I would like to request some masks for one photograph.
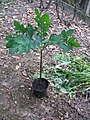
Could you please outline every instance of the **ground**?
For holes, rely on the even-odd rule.
[[[28,55],[24,54],[23,56],[16,55],[12,55],[12,56],[8,54],[8,51],[5,46],[6,42],[5,40],[5,36],[9,33],[13,31],[13,20],[18,20],[26,24],[28,22],[33,23],[31,24],[35,25],[35,23],[33,19],[34,15],[34,10],[37,6],[37,0],[36,2],[31,4],[26,1],[21,0],[21,1],[17,0],[16,2],[5,4],[0,4],[0,120],[90,120],[90,98],[86,98],[86,96],[82,95],[76,95],[71,99],[68,98],[68,96],[62,95],[58,95],[52,94],[52,93],[49,87],[48,90],[48,96],[44,98],[40,99],[35,98],[32,93],[33,93],[32,89],[31,88],[32,78],[34,74],[38,69],[39,57],[38,59],[39,54],[35,52],[33,54],[32,50]],[[81,46],[78,50],[74,49],[74,53],[79,54],[85,53],[89,58],[90,56],[90,26],[77,18],[76,17],[70,27],[75,29],[75,35],[78,41],[79,43],[80,41]],[[66,27],[61,23],[59,23],[59,20],[55,18],[57,18],[54,5],[51,5],[50,9],[44,11],[47,11],[50,15],[52,22],[52,29],[49,30],[49,33],[54,32],[60,32],[63,27]],[[46,49],[44,54],[45,62],[46,64],[51,62],[51,57],[53,53],[59,52],[58,49],[51,45],[50,49]],[[47,56],[47,52],[49,53]]]

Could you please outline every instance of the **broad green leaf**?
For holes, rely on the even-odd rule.
[[[36,35],[35,37],[35,41],[39,43],[41,43],[42,39],[41,36],[37,35],[39,36]]]
[[[9,50],[9,54],[14,54],[18,52],[18,47],[13,47],[15,48],[10,48]]]
[[[72,35],[74,33],[74,29],[70,29],[66,31],[66,36],[68,37]]]
[[[34,42],[35,40],[35,45],[36,47],[40,47],[41,42],[42,40],[41,36],[38,35],[38,37],[36,34],[35,38]]]
[[[20,53],[21,55],[24,51],[24,46],[23,45],[19,45],[18,48],[19,55]]]
[[[65,30],[63,30],[60,35],[61,35],[61,37],[64,41],[66,39],[67,41],[67,36]]]
[[[12,39],[14,38],[10,35],[8,35],[8,37],[7,35],[5,39],[8,41],[14,40]]]
[[[24,35],[19,35],[15,37],[14,41],[18,44],[20,45],[20,44],[24,46],[25,48],[29,43],[30,45],[30,40],[28,39],[29,38]]]
[[[63,48],[63,42],[61,40],[60,43],[57,45],[61,48]]]
[[[41,14],[42,12],[37,9],[35,9],[36,18],[35,16],[34,20],[38,23],[38,27],[40,23]]]
[[[37,16],[33,19],[38,23],[37,26],[38,29],[35,30],[39,33],[37,34],[39,34],[43,36],[43,37],[47,35],[47,32],[49,28],[50,24],[50,20],[49,15],[45,13],[46,14],[41,15],[42,12],[41,12],[36,9],[35,11],[36,15]]]
[[[80,47],[80,44],[78,42],[74,41],[72,42],[72,46],[76,47]]]
[[[13,38],[13,40],[10,41],[8,41],[8,43],[6,45],[7,48],[11,48],[9,53],[8,53],[13,54],[18,52],[19,54],[22,54],[23,52],[27,52],[28,53],[30,51],[30,40],[28,39],[28,37],[26,37],[25,35],[17,35],[15,38]],[[36,47],[33,47],[33,49]],[[34,46],[34,45],[33,45]]]
[[[21,25],[18,21],[14,21],[15,30],[17,30],[22,33],[25,33],[27,31],[27,27],[26,29],[22,23]]]
[[[48,31],[48,29],[50,25],[50,19],[48,14],[45,14],[41,17],[40,22],[41,22],[40,25],[41,29],[43,29],[43,33],[45,31]]]
[[[76,38],[74,37],[70,37],[68,40],[68,42],[71,42],[76,40]]]
[[[40,19],[36,17],[33,19],[39,24],[40,23]]]
[[[12,39],[10,42],[9,40],[6,44],[6,48],[12,48],[13,45],[16,44]]]
[[[34,36],[35,30],[31,24],[28,24],[27,36],[28,34],[29,38],[32,38],[33,34]]]
[[[56,45],[55,44],[57,45],[58,44],[59,46],[60,42],[60,35],[51,34],[51,37],[50,35],[49,41],[50,45],[52,44]]]
[[[32,39],[30,39],[30,48],[34,50],[36,49],[35,41]]]
[[[49,40],[50,44],[52,44],[53,43],[55,34],[51,34]]]
[[[22,38],[23,44],[24,48],[25,47],[29,45],[30,43],[30,39],[24,35],[22,35],[23,40]]]
[[[45,40],[42,41],[42,44],[47,44],[49,41],[45,39]]]
[[[18,30],[20,29],[20,23],[19,22],[15,20],[14,23],[15,29]]]
[[[35,14],[40,17],[41,13],[42,12],[37,9],[35,9]]]
[[[68,42],[71,46],[80,47],[80,45],[77,41],[76,43],[76,38],[72,37],[68,39]]]
[[[46,39],[42,41],[43,50],[45,48],[47,48],[45,47],[49,45],[49,40]]]
[[[19,28],[20,32],[25,33],[26,32],[28,28],[25,28],[23,24],[20,25],[20,30]]]
[[[17,35],[14,39],[15,42],[19,44],[24,44],[24,40],[22,35]]]
[[[66,40],[67,42],[68,37],[72,35],[74,32],[74,30],[72,29],[70,29],[66,31],[64,29],[61,33],[61,38],[64,40],[62,41]]]
[[[62,43],[62,49],[66,52],[68,52],[70,50],[68,45],[66,43]]]
[[[55,44],[59,46],[61,48],[66,52],[70,51],[69,50],[69,47],[68,46],[65,42],[61,41],[61,39],[60,35],[56,35],[52,34],[50,37],[49,42],[50,44],[54,44],[55,46]]]
[[[72,44],[68,43],[69,50],[72,50],[73,48]]]
[[[31,48],[30,49],[30,44],[28,44],[25,48],[25,52],[28,53],[29,53]]]
[[[41,18],[41,23],[44,23],[44,25],[48,25],[49,27],[50,23],[50,19],[48,14],[44,14]]]

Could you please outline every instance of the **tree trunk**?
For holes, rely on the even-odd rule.
[[[40,78],[42,78],[42,49],[40,52]]]
[[[86,10],[86,14],[89,15],[90,15],[90,0],[89,0],[88,5]]]

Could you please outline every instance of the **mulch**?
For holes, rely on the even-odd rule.
[[[14,31],[13,26],[13,22],[14,20],[18,20],[23,23],[26,24],[28,22],[34,25],[36,24],[34,20],[33,19],[35,15],[34,14],[34,9],[37,8],[38,2],[39,1],[33,1],[35,2],[31,4],[24,0],[16,0],[15,2],[11,2],[4,4],[0,4],[0,120],[90,120],[90,98],[86,98],[86,96],[82,95],[74,95],[72,99],[69,99],[68,96],[64,95],[58,95],[54,94],[50,91],[50,87],[48,90],[48,96],[44,98],[40,99],[35,98],[32,93],[33,92],[31,88],[32,78],[35,72],[38,71],[39,67],[39,55],[37,52],[33,52],[31,51],[28,55],[24,54],[20,56],[16,54],[12,56],[8,54],[8,51],[5,46],[6,43],[5,38],[6,35]],[[70,27],[75,29],[75,35],[77,39],[77,40],[81,45],[82,46],[78,49],[74,49],[72,53],[79,54],[86,54],[90,59],[90,26],[77,18],[75,18]],[[56,33],[62,32],[60,31],[65,28],[65,26],[62,22],[61,24],[57,18],[57,17],[55,9],[55,5],[52,4],[48,10],[43,11],[49,13],[51,20],[51,29],[49,30],[49,34],[53,32]],[[55,46],[51,46],[49,50],[47,48],[44,54],[46,61],[49,61],[45,63],[47,63],[51,62],[50,55],[51,57],[53,53],[59,52],[59,51]],[[50,56],[46,56],[48,51]]]

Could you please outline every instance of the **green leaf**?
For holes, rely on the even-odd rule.
[[[50,26],[50,20],[49,15],[45,13],[46,14],[41,15],[42,12],[41,12],[36,9],[35,11],[36,15],[37,16],[33,19],[37,22],[37,27],[35,29],[39,35],[40,35],[44,37],[47,35],[47,32]]]
[[[64,40],[67,41],[68,37],[72,35],[74,32],[74,30],[72,29],[70,29],[66,31],[64,29],[61,33],[61,37],[64,42]]]
[[[18,52],[18,47],[14,47],[14,48],[9,49],[9,54],[14,54]]]
[[[57,44],[56,45],[59,44],[60,44],[60,35],[51,34],[49,39],[49,43],[50,45],[55,44],[53,45]]]
[[[19,45],[18,48],[19,55],[20,53],[21,55],[24,51],[24,46],[23,45]]]
[[[19,44],[24,44],[24,40],[22,35],[17,35],[14,39],[15,42]]]
[[[30,45],[30,40],[28,39],[29,38],[24,35],[18,35],[14,38],[14,42],[15,42],[20,45],[20,44],[24,46],[25,48],[29,43]]]
[[[72,35],[74,33],[74,29],[70,29],[66,31],[66,35],[67,37]]]
[[[28,24],[27,36],[28,34],[29,38],[32,38],[33,34],[34,36],[35,30],[31,24]]]
[[[55,34],[51,34],[49,39],[49,43],[50,45],[54,43],[52,42],[55,41],[54,38]]]
[[[39,36],[36,35],[35,37],[35,41],[40,43],[42,40],[41,36],[37,35]]]
[[[64,41],[66,39],[67,41],[67,36],[65,31],[64,29],[61,33],[61,37]]]
[[[80,47],[80,44],[78,42],[74,41],[73,40],[72,45],[75,47]]]
[[[68,40],[68,42],[72,42],[76,40],[76,38],[74,37],[70,37]]]
[[[6,47],[8,48],[12,48],[10,49],[9,49],[9,53],[12,54],[19,52],[17,53],[21,54],[25,52],[28,53],[29,52],[31,47],[30,48],[30,41],[28,37],[24,35],[17,35],[17,37],[16,35],[14,39],[13,37],[13,40],[7,42]],[[33,49],[35,49],[35,44],[31,44],[32,47],[33,45]]]
[[[44,23],[44,25],[48,25],[49,27],[50,23],[50,19],[48,14],[44,14],[41,18],[41,23]]]
[[[68,45],[64,43],[62,43],[62,49],[66,52],[68,52],[70,49]]]
[[[35,14],[40,17],[41,13],[42,12],[37,9],[35,9]]]
[[[76,38],[72,37],[68,39],[69,46],[70,45],[76,47],[80,47],[80,45],[77,41],[76,43]]]
[[[25,47],[29,45],[30,44],[30,40],[27,36],[23,35],[22,36],[23,46]]]
[[[29,53],[31,48],[30,49],[30,44],[28,44],[25,48],[25,52],[28,53]]]
[[[36,18],[33,19],[39,24],[40,19],[36,17]]]
[[[25,33],[27,31],[27,27],[26,29],[23,24],[21,24],[19,30],[21,31],[19,32]]]
[[[13,45],[16,44],[13,40],[10,41],[6,43],[6,48],[12,48]]]
[[[68,44],[69,50],[72,50],[73,48],[73,47],[69,42]]]
[[[36,49],[36,45],[34,40],[32,39],[30,39],[30,48],[34,50]]]
[[[8,37],[7,35],[5,39],[8,41],[10,41],[14,38],[10,35],[8,35]]]
[[[18,21],[14,21],[15,30],[17,30],[22,33],[25,33],[27,31],[27,27],[26,29],[22,23],[21,25]]]
[[[46,40],[46,39],[42,41],[42,44],[46,44],[50,41],[48,40]]]
[[[38,35],[38,37],[36,34],[35,39],[35,45],[36,47],[40,47],[41,42],[42,40],[41,36]]]
[[[40,22],[41,14],[42,12],[37,9],[35,9],[36,18],[35,16],[34,20],[39,24]]]
[[[50,19],[48,14],[44,14],[41,18],[40,20],[41,24],[40,23],[41,30],[42,28],[44,32],[45,30],[45,32],[49,30],[48,29],[50,25]]]
[[[19,52],[17,53],[21,54],[25,52],[28,53],[30,50],[30,40],[28,39],[29,38],[24,35],[18,35],[14,38],[12,39],[14,40],[8,41],[8,43],[6,45],[7,48],[12,48],[10,49],[9,49],[9,53],[12,54]],[[33,48],[34,48],[34,47],[33,46]]]
[[[18,30],[20,29],[20,23],[19,22],[15,20],[14,23],[15,29]]]

